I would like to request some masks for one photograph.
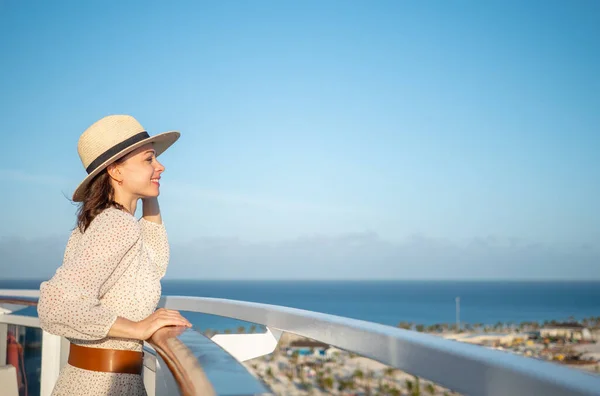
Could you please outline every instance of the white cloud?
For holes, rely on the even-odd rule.
[[[523,242],[516,244],[514,240],[499,238],[474,238],[461,244],[420,236],[414,236],[397,243],[384,240],[375,233],[356,233],[334,236],[316,235],[278,242],[249,242],[236,238],[205,237],[196,239],[184,244],[171,243],[171,260],[168,278],[225,279],[599,279],[600,249],[589,245],[563,248]],[[0,239],[0,257],[2,257],[4,278],[46,278],[51,276],[61,263],[66,237],[30,239],[12,237]]]
[[[229,279],[279,279],[283,278],[300,279],[479,279],[551,279],[599,279],[600,275],[596,269],[600,259],[600,252],[594,248],[583,249],[575,247],[570,249],[560,249],[538,244],[516,244],[510,240],[479,238],[460,244],[454,244],[448,241],[415,236],[398,243],[383,240],[376,233],[358,233],[336,236],[314,236],[274,243],[245,243],[237,239],[225,240],[199,238],[185,245],[174,246],[169,277],[174,278],[190,277]]]

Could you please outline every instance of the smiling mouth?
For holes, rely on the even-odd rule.
[[[155,185],[160,185],[159,180],[160,179],[151,179],[151,182],[157,184]]]

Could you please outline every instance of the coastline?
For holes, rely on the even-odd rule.
[[[440,396],[460,395],[423,378],[418,378],[408,373],[387,366],[374,360],[321,344],[294,334],[284,333],[276,349],[272,354],[244,362],[249,371],[267,385],[277,395],[366,395],[373,394],[410,395],[414,394]],[[559,336],[533,337],[531,328],[524,332],[508,328],[492,333],[468,331],[459,332],[451,331],[430,334],[459,342],[466,342],[480,346],[517,354],[530,358],[545,360],[594,375],[600,375],[600,317],[590,333],[592,339],[585,340]],[[294,345],[314,345],[316,348],[294,348]]]

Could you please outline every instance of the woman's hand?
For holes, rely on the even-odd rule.
[[[135,332],[136,336],[135,338],[143,341],[149,339],[158,329],[168,326],[179,326],[192,327],[192,324],[179,313],[179,311],[160,308],[141,321],[135,323]]]

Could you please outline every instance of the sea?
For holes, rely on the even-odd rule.
[[[428,325],[439,323],[455,323],[457,319],[457,296],[459,300],[458,320],[462,323],[479,323],[493,325],[499,322],[517,324],[524,321],[558,321],[579,320],[590,317],[600,317],[600,281],[368,281],[321,281],[305,280],[301,281],[283,280],[254,281],[234,280],[172,280],[166,279],[162,281],[163,295],[214,297],[286,306],[364,320],[394,326],[401,322]],[[240,325],[248,328],[251,324],[204,314],[184,313],[197,329],[222,331],[226,329],[236,330]],[[41,280],[0,280],[0,289],[38,289]]]

